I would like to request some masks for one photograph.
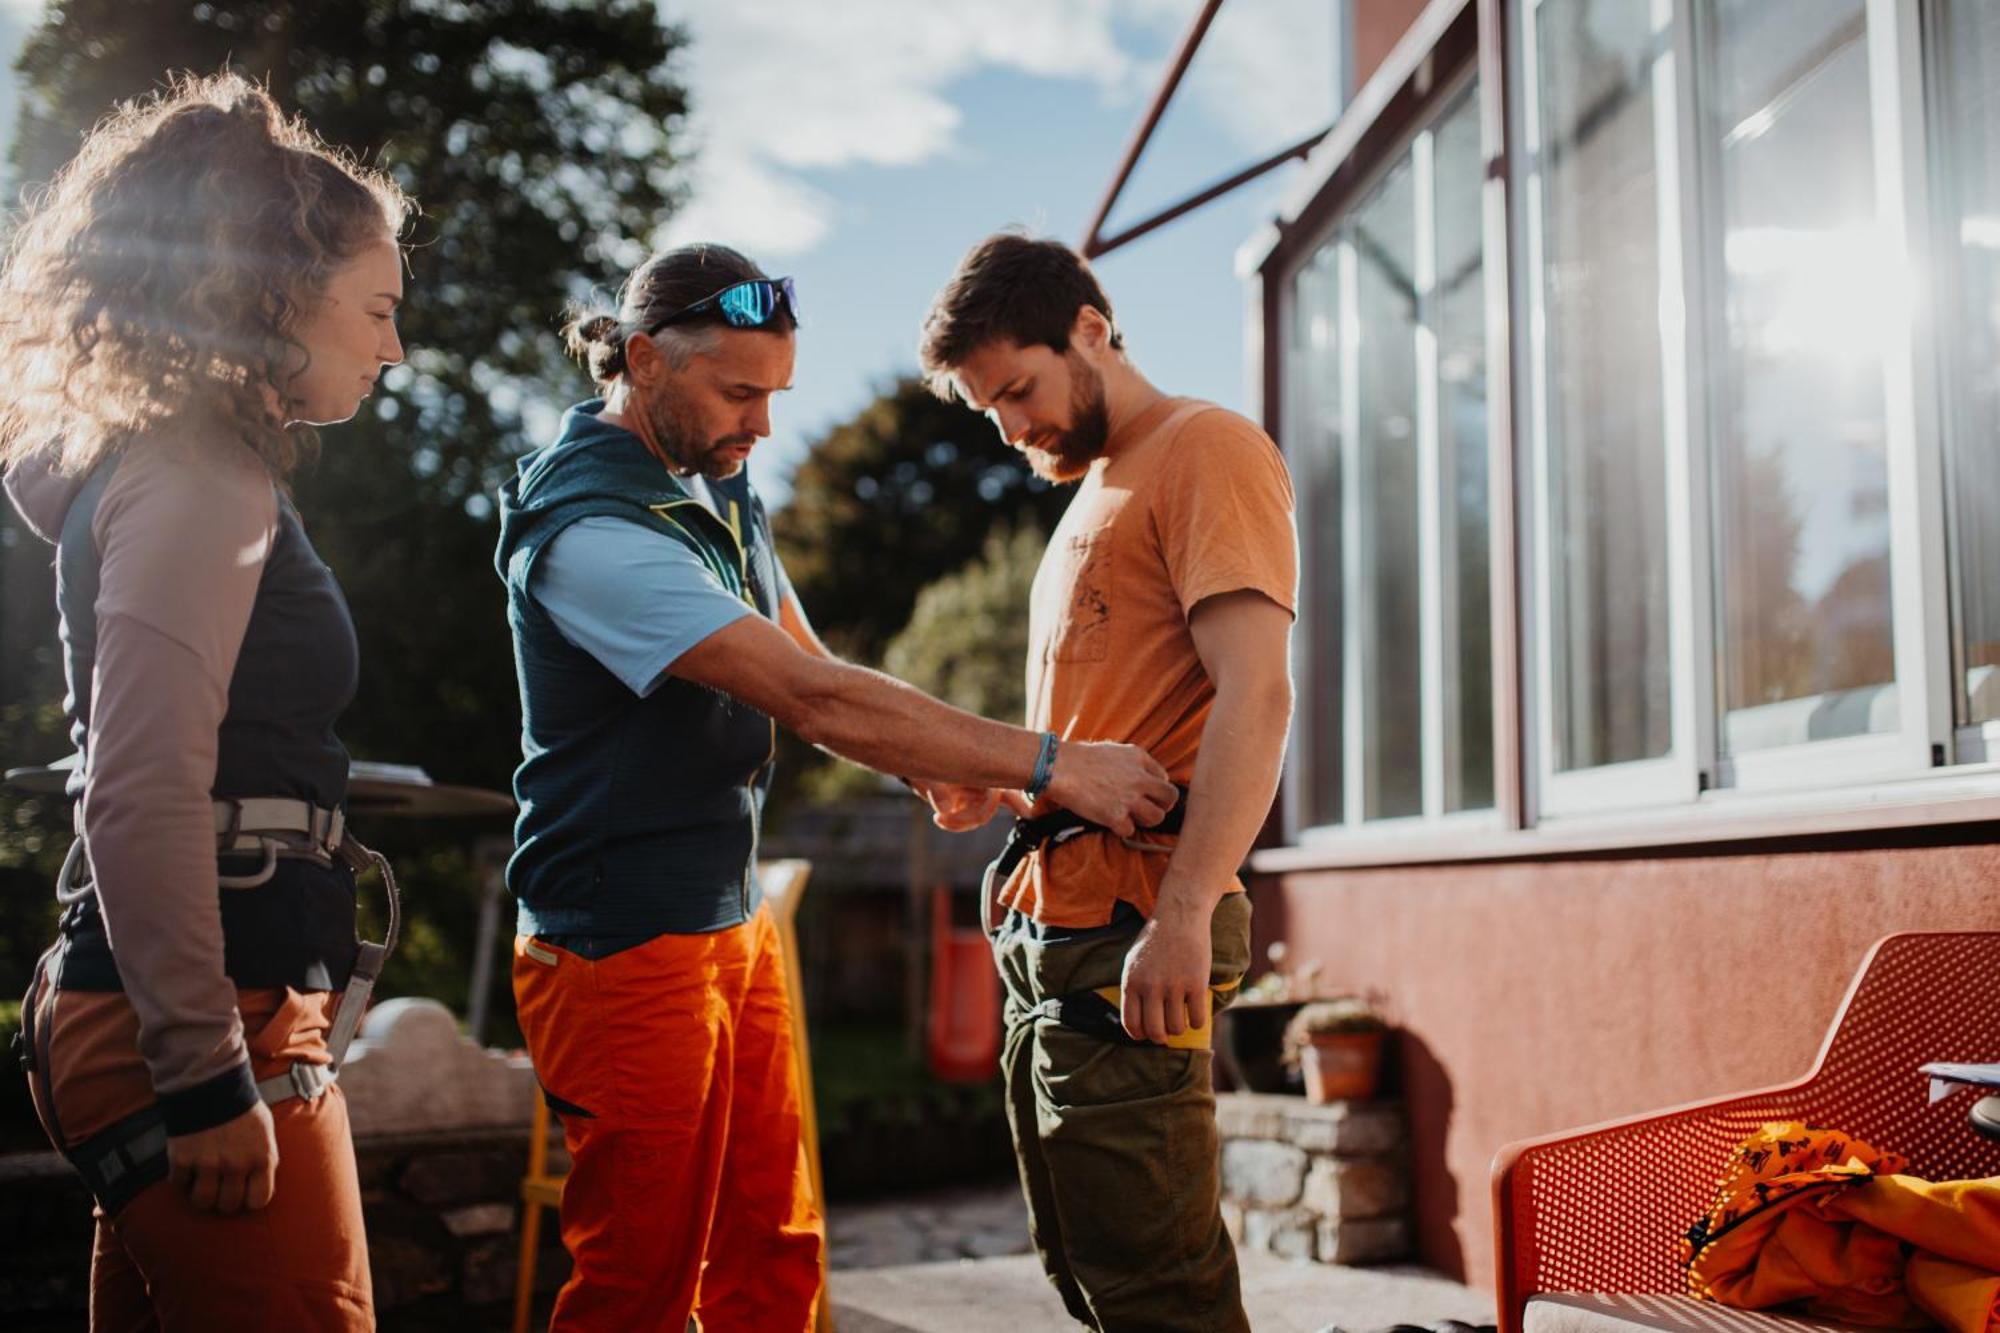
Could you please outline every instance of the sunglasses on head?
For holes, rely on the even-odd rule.
[[[762,328],[773,320],[781,306],[790,312],[795,323],[800,319],[795,284],[791,277],[761,279],[739,282],[703,298],[661,319],[646,331],[650,334],[672,324],[713,311],[718,312],[730,327],[742,329]]]

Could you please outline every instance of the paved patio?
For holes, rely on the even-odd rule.
[[[1012,1184],[835,1208],[829,1221],[833,1308],[838,1333],[1037,1333],[1075,1328],[1028,1250],[1025,1210]],[[1351,1333],[1376,1333],[1398,1323],[1427,1325],[1446,1318],[1490,1324],[1494,1312],[1491,1298],[1426,1270],[1406,1266],[1353,1268],[1287,1261],[1260,1252],[1240,1255],[1247,1310],[1256,1333],[1317,1333],[1333,1326]]]

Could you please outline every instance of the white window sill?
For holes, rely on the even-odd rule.
[[[1936,770],[1906,779],[1803,792],[1709,791],[1692,803],[1643,811],[1546,817],[1536,828],[1510,830],[1486,821],[1405,822],[1395,829],[1306,829],[1295,844],[1253,852],[1250,869],[1260,875],[1337,868],[1543,858],[1582,853],[1597,853],[2000,821],[2000,761]]]

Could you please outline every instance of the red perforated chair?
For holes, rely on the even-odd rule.
[[[1677,1242],[1712,1201],[1732,1148],[1766,1121],[1796,1119],[1837,1128],[1909,1159],[1911,1174],[1937,1180],[2000,1176],[2000,1144],[1980,1137],[1967,1122],[1968,1095],[1962,1092],[1931,1106],[1919,1066],[1937,1060],[1984,1062],[2000,1059],[2000,932],[1899,933],[1880,940],[1863,960],[1811,1072],[1797,1082],[1512,1144],[1497,1154],[1494,1171],[1498,1304],[1501,1333],[1521,1333],[1529,1300],[1556,1293],[1632,1294],[1615,1304],[1619,1312],[1643,1322],[1719,1328],[1765,1323],[1769,1317],[1732,1314],[1712,1305],[1686,1309],[1650,1297],[1686,1293]]]

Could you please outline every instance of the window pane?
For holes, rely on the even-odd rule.
[[[1544,0],[1535,13],[1539,87],[1545,397],[1549,469],[1554,761],[1563,770],[1664,756],[1672,742],[1659,292],[1660,273],[1654,71],[1670,45],[1652,26],[1652,5],[1632,0]]]
[[[1343,819],[1342,781],[1341,592],[1339,464],[1341,440],[1338,247],[1329,242],[1295,278],[1290,352],[1286,362],[1290,410],[1291,465],[1300,499],[1303,615],[1294,637],[1298,694],[1294,733],[1297,816],[1304,827],[1338,824]]]
[[[1728,753],[1896,728],[1890,594],[1883,333],[1895,319],[1897,264],[1876,221],[1864,0],[1717,0],[1707,123],[1711,151],[1718,151],[1727,338],[1714,388],[1723,742]]]
[[[1489,557],[1485,321],[1482,251],[1480,116],[1476,90],[1467,93],[1437,126],[1434,150],[1436,258],[1433,316],[1437,341],[1440,467],[1445,484],[1443,526],[1446,576],[1456,603],[1449,597],[1444,611],[1452,645],[1446,664],[1445,732],[1456,760],[1446,778],[1446,807],[1453,810],[1489,808],[1493,803],[1494,775]]]
[[[1941,104],[1945,149],[1939,178],[1945,194],[1943,212],[1957,271],[1940,288],[1945,295],[1943,343],[1953,350],[1952,478],[1957,518],[1955,561],[1966,690],[1961,719],[1972,723],[2000,719],[2000,10],[1989,4],[1955,0],[1944,13],[1944,29],[1937,34],[1944,77]]]
[[[1361,567],[1355,573],[1363,718],[1363,800],[1366,819],[1422,814],[1422,759],[1415,333],[1418,315],[1415,276],[1413,171],[1407,156],[1356,211],[1351,234],[1355,255],[1359,372],[1358,524]]]

